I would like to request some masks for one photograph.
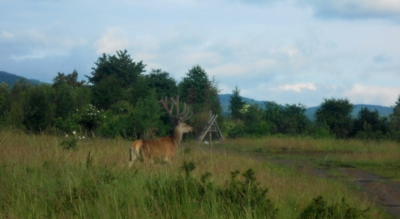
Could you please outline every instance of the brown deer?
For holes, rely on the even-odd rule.
[[[170,108],[168,108],[168,102],[167,97],[158,101],[164,108],[175,125],[172,135],[169,137],[163,137],[155,139],[140,139],[133,142],[130,148],[129,167],[133,165],[134,161],[138,159],[144,162],[151,161],[149,162],[160,161],[169,162],[175,156],[176,150],[178,146],[182,140],[182,135],[193,130],[192,127],[185,124],[184,121],[190,118],[192,115],[184,102],[184,108],[182,112],[180,112],[179,107],[179,96],[177,96],[176,99],[170,98],[172,103]],[[176,114],[175,116],[172,114],[174,106],[176,106]]]

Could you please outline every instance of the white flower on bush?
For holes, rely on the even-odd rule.
[[[246,104],[242,106],[244,107],[238,111],[243,114],[244,114],[249,110],[247,109],[251,106],[249,104]]]
[[[77,115],[77,119],[79,123],[84,125],[86,128],[91,129],[101,124],[101,119],[105,116],[101,115],[104,113],[104,110],[100,109],[98,109],[94,106],[92,104],[85,105],[87,106],[82,108],[80,113],[78,114]]]

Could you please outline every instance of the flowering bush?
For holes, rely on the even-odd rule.
[[[104,112],[103,110],[97,108],[91,104],[86,104],[88,105],[83,106],[81,110],[75,110],[77,111],[75,115],[76,119],[76,121],[86,129],[89,131],[91,131],[98,127],[102,122],[105,117]]]
[[[67,134],[65,137],[65,139],[63,139],[59,145],[60,146],[64,149],[62,150],[74,150],[74,151],[78,150],[77,144],[78,142],[78,140],[83,139],[86,137],[84,136],[77,135],[76,131],[72,131],[73,136],[71,137],[70,138]]]

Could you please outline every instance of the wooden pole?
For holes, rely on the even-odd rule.
[[[212,150],[212,131],[210,131],[209,134],[211,148]],[[210,109],[210,121],[212,118],[212,112]],[[211,128],[212,130],[212,125]]]

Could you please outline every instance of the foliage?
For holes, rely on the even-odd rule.
[[[4,115],[9,109],[10,100],[9,95],[10,97],[10,92],[8,84],[7,84],[3,82],[0,85],[0,116],[1,120],[0,124],[4,123],[5,121]]]
[[[146,205],[154,211],[160,211],[168,217],[168,211],[175,206],[181,206],[182,209],[185,209],[185,205],[192,203],[197,203],[205,208],[206,213],[211,217],[213,210],[208,206],[214,206],[215,210],[231,218],[244,218],[249,216],[253,218],[276,218],[278,210],[273,202],[266,197],[268,190],[267,188],[261,188],[256,179],[254,170],[249,169],[242,174],[244,180],[236,179],[240,172],[236,171],[232,172],[231,180],[226,182],[225,186],[218,186],[210,180],[213,175],[208,171],[197,179],[191,176],[191,173],[196,167],[193,162],[185,162],[181,168],[186,174],[167,181],[155,180],[157,181],[150,181],[146,183],[146,189],[150,191],[150,196],[148,197]]]
[[[134,62],[125,49],[113,55],[104,54],[97,59],[87,82],[78,80],[78,73],[75,69],[71,74],[57,73],[51,86],[43,85],[35,86],[23,80],[16,82],[10,91],[7,84],[0,84],[0,127],[5,128],[10,128],[38,133],[45,130],[55,130],[66,133],[70,133],[74,130],[79,130],[106,137],[122,137],[132,139],[149,136],[152,131],[156,130],[158,135],[163,136],[170,134],[172,124],[167,114],[162,112],[157,102],[163,96],[174,97],[179,94],[182,102],[186,102],[194,114],[188,122],[194,129],[193,135],[198,135],[210,118],[210,111],[218,116],[217,121],[222,131],[224,131],[224,118],[218,96],[219,90],[218,84],[214,78],[210,79],[205,70],[201,66],[196,65],[189,69],[178,85],[175,79],[171,77],[169,73],[160,69],[152,69],[149,74],[144,75],[146,65],[141,62]],[[246,104],[242,99],[237,85],[230,100],[230,108],[231,118],[235,120],[228,131],[228,136],[233,138],[244,137],[259,137],[269,135],[288,135],[292,136],[307,135],[317,138],[331,137],[344,138],[352,137],[367,141],[371,140],[394,139],[400,141],[400,96],[394,107],[390,118],[380,117],[376,110],[372,112],[365,108],[361,110],[357,118],[351,118],[350,112],[354,106],[346,99],[325,99],[315,114],[316,121],[310,121],[305,115],[306,106],[299,104],[292,104],[280,105],[271,101],[265,102],[265,108]]]
[[[373,111],[371,111],[367,108],[362,108],[358,114],[357,118],[354,121],[354,127],[352,135],[361,138],[365,140],[375,139],[376,140],[383,138],[388,134],[389,130],[389,122],[387,117],[380,117],[378,112],[377,110]]]
[[[206,91],[210,89],[211,84],[207,74],[202,67],[198,65],[194,65],[186,74],[186,75],[179,84],[179,92],[182,100],[188,104],[194,105],[195,104],[203,104],[206,100]]]
[[[143,84],[143,77],[141,74],[145,71],[144,69],[145,65],[141,62],[136,63],[131,59],[126,50],[122,51],[117,51],[117,55],[109,55],[103,54],[103,56],[99,58],[97,62],[95,63],[96,67],[92,68],[91,76],[86,76],[92,85],[93,98],[93,102],[96,107],[106,110],[112,105],[122,100],[129,100],[133,99],[137,100],[136,97],[140,97],[145,89],[142,88]]]
[[[349,137],[352,130],[352,124],[351,113],[354,105],[350,103],[348,99],[338,99],[332,98],[330,99],[324,99],[324,101],[316,111],[316,118],[318,122],[326,123],[329,127],[331,134],[339,138],[344,138]]]
[[[301,134],[305,132],[310,123],[309,119],[305,116],[306,106],[300,104],[296,105],[296,104],[291,105],[287,104],[285,106],[281,106],[274,102],[270,101],[266,101],[265,104],[264,119],[267,123],[271,124],[271,134],[278,134],[297,135]]]
[[[100,109],[97,109],[94,105],[90,104],[88,104],[85,106],[80,110],[77,109],[77,111],[75,115],[75,119],[79,125],[80,125],[88,131],[92,131],[100,125],[101,125],[104,115],[103,116],[104,111]]]
[[[73,87],[77,87],[82,86],[86,83],[84,80],[80,81],[78,81],[78,72],[75,70],[70,74],[64,75],[66,74],[62,73],[58,72],[56,77],[53,80],[53,85],[51,85],[55,88],[61,85],[67,84],[68,85]]]
[[[46,85],[38,85],[40,86],[32,87],[28,92],[24,114],[24,125],[30,130],[37,133],[43,131],[47,128],[51,126],[54,116],[54,108],[50,101],[52,94],[52,90],[50,86]]]
[[[152,69],[150,73],[147,75],[145,75],[146,80],[149,87],[150,88],[155,89],[157,99],[160,99],[166,96],[173,97],[174,97],[178,94],[178,90],[177,83],[175,79],[169,76],[169,73],[164,71],[160,69]]]
[[[237,85],[234,90],[232,92],[232,96],[230,97],[229,106],[230,113],[232,118],[235,119],[239,120],[242,118],[242,114],[241,111],[243,108],[245,104],[245,103],[241,97],[240,96],[240,90]]]
[[[82,136],[78,135],[76,131],[72,131],[71,133],[72,133],[70,137],[67,135],[63,138],[59,144],[60,147],[64,150],[70,150],[77,151],[78,149],[78,145],[77,147],[78,140],[83,139],[85,139],[85,136]]]
[[[332,136],[330,132],[329,127],[325,122],[314,122],[307,127],[307,134],[317,139],[327,138],[331,138]]]
[[[247,105],[242,109],[243,121],[232,128],[228,131],[228,136],[232,138],[245,137],[260,137],[265,135],[269,133],[270,131],[270,127],[266,121],[262,119],[263,111],[259,106],[255,104],[250,104],[252,105]]]
[[[123,101],[111,106],[109,111],[107,111],[103,125],[101,125],[100,130],[100,134],[107,137],[115,137],[120,136],[132,139],[140,138],[145,132],[148,128],[153,127],[159,127],[160,121],[161,112],[161,108],[157,101],[155,91],[151,90],[148,96],[139,99],[136,106],[132,107],[129,103]]]
[[[78,149],[77,145],[78,141],[78,139],[76,138],[65,138],[67,139],[63,139],[59,144],[60,147],[64,150],[72,150],[77,151]]]
[[[193,112],[193,116],[190,122],[196,134],[201,131],[210,119],[209,113],[211,110],[213,114],[221,115],[222,109],[219,100],[218,93],[219,91],[217,82],[213,79],[211,82],[205,70],[198,65],[191,68],[186,74],[186,75],[178,85],[179,89],[180,99],[190,106]],[[223,117],[219,116],[217,119],[217,123],[221,123]]]
[[[393,131],[393,135],[394,139],[396,139],[399,143],[400,141],[400,94],[394,106],[393,107],[393,112],[390,116],[390,122],[391,128]]]
[[[367,214],[370,208],[364,209],[360,209],[356,207],[349,206],[344,197],[341,203],[330,204],[329,206],[322,196],[318,196],[318,197],[314,199],[300,214],[299,219],[338,219],[351,219],[366,218],[370,218]]]

